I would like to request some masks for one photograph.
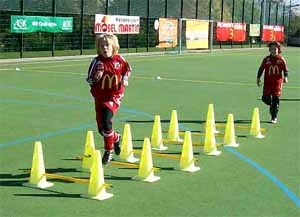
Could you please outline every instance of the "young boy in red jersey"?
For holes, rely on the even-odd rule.
[[[112,160],[113,152],[117,155],[119,155],[121,150],[120,147],[120,135],[114,131],[112,124],[112,119],[118,110],[122,99],[124,95],[125,86],[128,86],[128,81],[131,71],[131,67],[122,56],[118,55],[119,46],[118,39],[115,35],[109,34],[104,34],[96,36],[96,47],[98,56],[93,59],[89,67],[87,81],[90,85],[90,91],[95,101],[96,120],[99,133],[104,137],[104,148],[105,150],[102,159],[103,164],[107,164]]]
[[[258,70],[257,75],[257,85],[260,86],[261,82],[260,78],[264,72],[264,83],[263,90],[262,101],[270,107],[271,121],[273,124],[277,123],[277,116],[279,109],[279,105],[280,101],[279,97],[281,96],[283,82],[288,84],[288,70],[286,62],[284,58],[280,55],[282,50],[281,44],[278,42],[270,42],[268,45],[270,54],[264,58]]]

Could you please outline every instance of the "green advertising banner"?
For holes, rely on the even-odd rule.
[[[73,17],[57,17],[35,16],[11,16],[11,32],[15,33],[19,33],[40,32],[72,32],[73,30]]]

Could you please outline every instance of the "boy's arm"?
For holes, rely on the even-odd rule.
[[[128,80],[131,74],[131,70],[132,70],[130,65],[129,64],[122,56],[121,58],[123,59],[125,66],[124,64],[124,69],[122,73],[122,83],[124,86],[128,86]]]
[[[263,73],[263,69],[260,67],[257,73],[257,77],[256,80],[257,86],[260,86],[261,85],[261,81],[260,78]]]
[[[288,68],[286,63],[286,59],[285,61],[284,57],[282,57],[283,62],[283,66],[284,76],[283,81],[284,83],[288,83]]]
[[[96,67],[96,58],[94,58],[90,65],[88,70],[88,74],[86,80],[90,85],[93,85],[94,83],[94,79],[93,79],[95,67]]]
[[[261,85],[261,81],[260,79],[263,73],[265,68],[265,64],[267,57],[265,57],[262,62],[259,68],[257,73],[256,80],[257,86],[260,86]]]

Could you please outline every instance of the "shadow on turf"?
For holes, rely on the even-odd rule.
[[[202,120],[199,121],[195,120],[179,120],[178,123],[190,123],[201,124],[205,124],[206,121]],[[152,123],[155,121],[151,120],[129,120],[125,122],[134,123]],[[250,124],[251,122],[251,120],[235,120],[234,123],[239,124]],[[161,123],[170,123],[170,120],[161,120]],[[221,123],[225,124],[228,122],[224,121],[215,121],[215,123]],[[261,121],[261,123],[268,123],[271,121]],[[200,131],[190,131],[193,132],[202,132]],[[286,101],[288,101],[287,99]],[[296,101],[295,99],[294,101]]]
[[[280,98],[280,101],[292,102],[296,102],[300,101],[300,99],[296,98]],[[260,101],[262,100],[260,99],[256,99]]]
[[[178,120],[178,123],[191,123],[202,124],[206,122],[207,121],[197,120]],[[128,120],[125,122],[134,123],[154,123],[154,120]],[[159,122],[164,123],[170,123],[170,120],[168,119],[163,119]]]
[[[73,198],[81,198],[80,195],[82,194],[69,194],[56,191],[45,189],[38,189],[46,192],[51,192],[48,194],[14,194],[14,196],[29,197],[56,197]]]

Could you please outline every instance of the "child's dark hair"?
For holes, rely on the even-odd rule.
[[[271,48],[269,47],[274,46],[278,48],[278,53],[280,54],[282,51],[282,46],[279,42],[273,41],[271,42],[269,42],[267,46],[267,47]]]

